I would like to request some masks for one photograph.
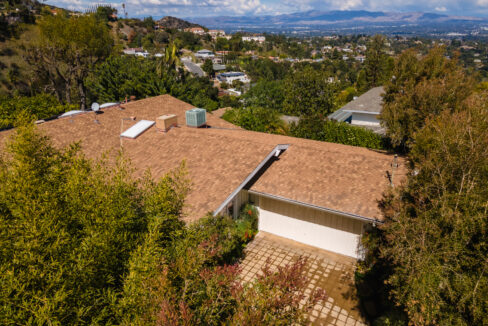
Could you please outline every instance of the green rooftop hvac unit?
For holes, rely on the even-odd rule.
[[[186,111],[186,122],[187,126],[194,127],[200,127],[206,124],[206,110],[204,109],[199,108],[195,108]]]

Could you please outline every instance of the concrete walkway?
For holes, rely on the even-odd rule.
[[[269,257],[272,267],[287,265],[291,263],[301,256],[307,257],[308,277],[310,283],[304,294],[310,293],[313,289],[319,287],[325,289],[329,297],[327,303],[315,306],[309,317],[312,325],[360,326],[366,324],[359,311],[354,284],[354,276],[355,260],[351,258],[309,246],[263,232],[259,232],[255,239],[246,247],[246,258],[241,262],[242,276],[245,281],[251,281],[261,270]]]

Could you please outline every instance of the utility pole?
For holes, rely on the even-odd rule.
[[[122,6],[126,20],[128,17],[128,12],[127,14],[125,3],[122,3]]]

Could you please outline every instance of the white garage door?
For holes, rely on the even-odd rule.
[[[259,230],[271,233],[286,238],[323,249],[355,258],[359,258],[362,255],[358,252],[358,248],[364,222],[334,214],[269,198],[261,197],[259,200]]]

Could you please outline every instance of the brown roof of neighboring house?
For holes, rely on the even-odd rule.
[[[123,139],[123,148],[136,170],[136,176],[141,176],[146,169],[150,169],[154,177],[160,177],[170,170],[178,166],[182,160],[186,162],[192,184],[185,211],[187,221],[195,220],[218,208],[278,144],[290,144],[289,148],[273,163],[252,186],[251,190],[374,219],[382,219],[377,203],[389,183],[387,173],[391,168],[393,156],[362,148],[242,130],[212,114],[207,114],[207,122],[212,128],[192,128],[185,126],[185,111],[194,107],[168,95],[160,96],[123,104],[124,110],[114,107],[105,109],[97,117],[98,123],[94,123],[94,114],[90,112],[46,122],[37,127],[50,136],[56,145],[61,146],[80,140],[82,148],[88,157],[97,158],[106,151],[115,156],[120,147],[121,119],[133,116],[139,119],[154,120],[162,114],[176,114],[180,126],[165,133],[158,131],[153,127],[135,139]],[[124,131],[135,122],[124,121]],[[11,132],[0,132],[0,141]]]

